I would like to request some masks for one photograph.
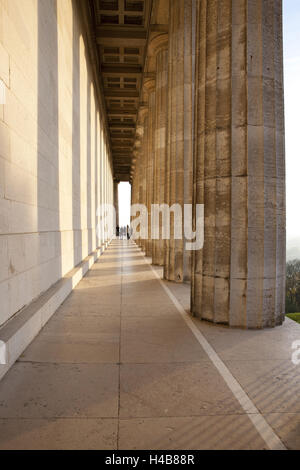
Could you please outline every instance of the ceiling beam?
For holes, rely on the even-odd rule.
[[[110,98],[139,98],[139,94],[137,91],[133,91],[119,90],[118,91],[106,88],[104,90],[105,97],[109,99]]]
[[[131,156],[131,151],[125,152],[120,153],[113,151],[113,154],[116,160],[120,159],[121,161],[125,158],[131,158],[129,159],[133,158]]]
[[[136,127],[135,123],[130,124],[120,123],[109,123],[109,127],[115,129],[135,129]]]
[[[104,46],[107,47],[120,47],[124,46],[124,40],[126,40],[126,47],[145,47],[146,43],[146,39],[123,38],[108,37],[104,37],[102,38],[98,38],[97,41],[98,45]]]
[[[147,32],[144,30],[138,30],[134,28],[128,29],[124,29],[120,26],[116,26],[106,30],[101,27],[97,29],[96,36],[97,43],[102,46],[109,47],[124,47],[124,41],[125,43],[125,47],[145,47],[147,40]]]
[[[113,143],[112,148],[114,153],[118,153],[121,154],[125,152],[126,153],[130,152],[132,150],[132,146],[130,143],[129,145],[123,144],[115,145]]]
[[[106,29],[105,27],[101,26],[96,29],[96,35],[98,43],[105,39],[110,38],[125,39],[142,40],[145,42],[147,38],[147,31],[144,29],[138,29],[133,27],[129,28],[125,28],[119,25],[111,26]]]
[[[103,64],[101,67],[101,71],[104,76],[108,74],[127,75],[138,76],[142,74],[142,67],[140,66],[134,66],[118,64],[119,65],[109,65]]]
[[[117,110],[108,109],[107,111],[108,115],[117,116],[136,116],[137,114],[137,110],[135,109],[131,110],[127,109],[115,109]]]
[[[135,135],[129,136],[125,135],[120,133],[121,134],[113,134],[115,133],[111,134],[111,139],[112,143],[115,139],[123,139],[130,140],[133,144],[135,139],[134,136]]]

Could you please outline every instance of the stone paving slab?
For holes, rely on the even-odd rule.
[[[118,369],[116,365],[98,364],[94,365],[17,363],[0,384],[0,418],[18,418],[22,419],[35,418],[76,418],[80,417],[115,418],[118,414]]]
[[[134,364],[122,365],[121,370],[120,415],[123,418],[142,417],[163,417],[196,416],[212,414],[218,415],[243,413],[242,409],[212,364],[208,362],[199,362],[199,363],[161,364]]]
[[[99,448],[103,450],[115,450],[117,443],[118,419],[112,419],[22,419],[0,419],[0,450],[98,450]]]
[[[145,418],[125,420],[120,420],[120,430],[119,445],[121,450],[131,449],[140,450],[176,450],[180,449],[191,450],[226,450],[230,449],[235,450],[257,450],[266,449],[266,445],[254,429],[247,416],[243,415],[228,415],[226,416],[211,416],[171,418]]]
[[[0,384],[0,449],[176,449],[265,449],[266,444],[183,319],[137,247],[125,241],[114,241],[56,313]],[[278,436],[288,448],[300,449],[299,369],[290,362],[291,340],[300,339],[299,330],[292,322],[274,330],[254,331],[231,330],[225,327],[211,325],[194,319],[194,323],[211,345]],[[166,283],[185,310],[189,309],[189,286]],[[160,275],[162,268],[154,268]]]

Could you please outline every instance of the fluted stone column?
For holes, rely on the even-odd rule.
[[[148,122],[148,107],[145,107],[142,112],[143,126],[143,139],[142,143],[143,159],[143,179],[144,183],[143,188],[143,193],[142,204],[147,208],[147,192],[149,183],[148,178]],[[148,237],[143,240],[143,250],[146,254],[148,244],[149,234]]]
[[[132,184],[131,195],[131,205],[133,206],[137,204],[139,204],[139,178],[138,157],[138,152],[134,150],[133,155],[133,161],[131,173]],[[136,243],[139,244],[139,240],[135,240]],[[131,223],[133,219],[131,216]]]
[[[202,0],[197,3],[197,73],[196,80],[197,106],[195,158],[195,203],[205,204],[205,241],[203,250],[194,253],[193,267],[192,312],[199,317],[214,322],[224,323],[234,327],[255,328],[272,327],[280,324],[284,321],[285,307],[285,165],[282,54],[282,0],[222,0]]]
[[[147,177],[146,200],[146,204],[148,212],[148,222],[149,234],[148,239],[146,245],[146,257],[152,257],[152,247],[151,232],[151,206],[154,200],[153,176],[154,166],[154,147],[155,125],[155,115],[156,95],[155,91],[156,83],[155,79],[150,78],[145,80],[144,85],[144,91],[147,96],[148,108],[148,115],[147,138],[148,145],[147,150],[147,165],[146,163],[147,171],[146,173]]]
[[[139,158],[139,204],[145,206],[147,205],[147,187],[148,183],[147,178],[147,173],[148,141],[148,106],[141,106],[139,112],[137,130],[137,138]],[[146,245],[149,239],[141,238],[140,241],[140,245],[143,251],[146,251]]]
[[[114,181],[114,189],[113,187],[114,193],[114,204],[116,215],[116,227],[119,226],[119,196],[118,192],[119,186],[119,181],[115,180]]]
[[[184,227],[184,204],[192,204],[193,171],[193,117],[194,45],[193,37],[195,22],[195,0],[172,0],[170,4],[169,47],[169,77],[168,110],[167,162],[166,167],[166,202],[170,207],[178,203],[182,210],[182,227]],[[191,252],[185,250],[186,243],[183,230],[181,240],[174,240],[174,220],[171,216],[171,239],[165,242],[165,266],[164,275],[165,279],[177,282],[189,281],[191,277]]]
[[[154,134],[154,144],[153,155],[154,159],[153,168],[153,203],[157,205],[165,204],[165,177],[166,155],[166,139],[167,119],[168,63],[168,34],[162,34],[157,36],[152,40],[149,48],[151,53],[154,57],[156,62],[156,84]],[[157,265],[164,266],[164,241],[162,238],[162,219],[160,218],[158,229],[160,230],[152,241],[152,264]]]
[[[142,149],[142,140],[140,136],[138,136],[135,143],[135,148],[134,148],[136,156],[137,156],[137,173],[138,185],[137,192],[138,190],[137,200],[137,204],[142,204],[143,198],[143,188],[144,182],[143,165],[142,156],[143,158]],[[138,240],[136,241],[139,247],[143,249],[143,241],[141,237],[141,229],[140,232]]]
[[[133,205],[137,203],[138,202],[137,195],[138,178],[137,175],[137,152],[135,151],[133,151],[132,166],[131,165],[130,181],[132,186],[131,191],[131,205]]]
[[[138,203],[138,180],[136,166],[136,157],[134,157],[134,163],[132,164],[131,177],[131,206],[133,206]],[[133,218],[131,215],[131,223],[133,219]]]

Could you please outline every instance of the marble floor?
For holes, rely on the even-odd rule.
[[[0,383],[0,449],[153,449],[262,449],[277,448],[300,449],[300,366],[292,363],[292,343],[300,339],[300,326],[288,319],[282,328],[259,331],[241,331],[213,325],[191,318],[188,313],[189,301],[189,286],[161,282],[161,269],[153,268],[137,247],[131,242],[114,240],[106,252],[92,268],[34,341]]]

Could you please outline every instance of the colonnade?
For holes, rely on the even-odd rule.
[[[110,147],[109,140],[105,131],[104,132],[105,126],[103,121],[99,118],[98,128],[100,139],[98,151],[96,157],[97,161],[95,162],[97,170],[99,168],[98,175],[99,173],[99,180],[95,186],[96,218],[96,225],[97,247],[101,248],[105,248],[114,235],[113,226],[109,223],[105,223],[107,214],[105,208],[110,206],[118,200],[116,197],[116,192],[118,192],[118,188],[115,184],[113,176],[113,165],[112,156],[110,152]]]
[[[202,319],[235,327],[260,328],[276,326],[283,322],[285,313],[285,171],[282,38],[282,0],[184,0],[171,0],[169,6],[169,21],[168,32],[158,33],[150,38],[148,49],[148,62],[156,65],[145,74],[132,173],[132,203],[146,204],[149,214],[149,238],[137,241],[156,265],[164,266],[164,279],[177,282],[191,281],[191,309],[193,314]],[[184,234],[181,240],[175,239],[174,220],[171,216],[171,237],[167,240],[151,238],[151,204],[181,205],[183,215],[185,204],[193,204],[194,228],[196,223],[196,204],[204,205],[204,249],[187,251]]]

